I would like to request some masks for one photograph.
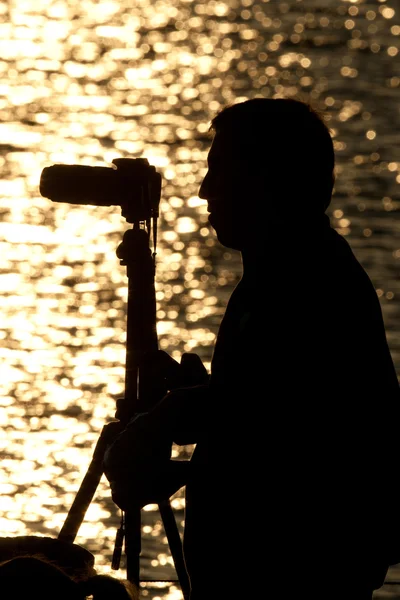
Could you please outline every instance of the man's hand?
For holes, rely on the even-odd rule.
[[[163,381],[166,390],[169,391],[184,387],[189,387],[207,384],[209,379],[207,371],[198,355],[194,353],[183,353],[180,364],[163,350],[157,350],[152,352],[148,352],[143,358],[140,367],[153,379],[157,381]]]
[[[118,434],[105,453],[104,460],[104,472],[110,484],[113,499],[120,508],[125,509],[129,506],[143,506],[169,497],[169,489],[166,475],[171,455],[172,442],[163,437],[147,412],[135,417],[122,432]]]
[[[133,418],[122,432],[118,434],[105,452],[104,461],[104,472],[110,483],[113,500],[123,511],[132,506],[141,507],[150,503],[157,503],[168,498],[186,483],[189,472],[189,461],[171,461],[171,450],[174,442],[180,445],[195,444],[208,425],[210,417],[209,408],[208,385],[197,386],[177,389],[166,395],[150,412],[140,414]]]

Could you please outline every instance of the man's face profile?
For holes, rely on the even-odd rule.
[[[245,161],[241,160],[237,141],[223,133],[216,133],[208,155],[208,171],[201,185],[199,192],[199,197],[208,200],[209,221],[216,232],[218,240],[226,247],[241,250],[248,239],[247,223],[252,220],[252,215],[249,210],[250,203],[255,200],[250,198],[251,192],[251,179],[248,174]]]

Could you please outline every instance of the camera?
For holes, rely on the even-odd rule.
[[[40,194],[45,197],[55,202],[101,206],[121,206],[122,214],[130,224],[157,218],[161,192],[161,176],[146,158],[121,158],[112,160],[113,167],[57,164],[44,168],[41,174],[40,183]]]

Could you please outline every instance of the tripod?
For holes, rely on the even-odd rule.
[[[128,284],[125,390],[124,397],[117,401],[116,420],[105,425],[98,440],[88,469],[57,538],[37,536],[21,536],[0,538],[0,560],[22,555],[43,554],[56,562],[68,572],[81,571],[86,573],[94,567],[94,555],[74,542],[77,534],[103,474],[103,458],[108,446],[135,415],[148,411],[168,392],[165,376],[155,378],[150,371],[150,365],[142,360],[145,356],[158,350],[156,326],[156,304],[154,283],[158,209],[161,195],[161,176],[144,158],[112,160],[117,169],[105,167],[89,167],[78,165],[54,165],[43,170],[40,185],[41,195],[57,202],[68,202],[74,204],[94,204],[98,206],[120,205],[122,215],[133,227],[124,234],[122,242],[117,250],[117,256],[127,268]],[[141,526],[141,509],[132,508],[123,514],[120,528],[117,533],[112,568],[118,570],[124,539],[127,567],[127,579],[139,588],[140,580]],[[184,562],[182,544],[176,522],[169,501],[163,501],[158,505],[183,596],[187,600],[189,592],[189,581]],[[169,358],[169,375],[179,381],[178,371],[182,371],[184,360],[179,364]],[[198,365],[189,360],[186,375],[198,377]],[[152,236],[153,254],[148,245]]]
[[[166,393],[165,384],[152,377],[148,369],[140,365],[145,354],[158,350],[156,326],[156,305],[154,281],[155,271],[155,252],[157,233],[157,210],[161,188],[161,177],[159,187],[151,198],[144,199],[145,203],[150,202],[153,208],[152,217],[142,221],[135,220],[129,213],[129,209],[122,206],[122,214],[134,227],[126,231],[116,253],[122,265],[127,266],[128,287],[126,348],[125,393],[123,398],[117,400],[116,422],[112,422],[104,426],[94,450],[93,457],[58,537],[60,541],[73,543],[103,474],[103,458],[107,447],[119,431],[138,413],[146,412]],[[112,567],[118,570],[124,538],[127,569],[127,579],[139,586],[140,580],[141,526],[141,509],[132,509],[123,513],[120,529],[117,533]],[[168,500],[159,503],[159,509],[178,578],[185,600],[187,600],[189,592],[189,582],[183,557],[182,543],[173,512]],[[152,230],[152,223],[154,250],[153,254],[148,246]],[[124,167],[124,158],[117,161],[119,169]]]

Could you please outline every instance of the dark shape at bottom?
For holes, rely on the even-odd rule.
[[[37,536],[16,536],[14,537],[0,537],[0,563],[18,556],[34,556],[45,559],[61,568],[67,574],[76,581],[86,579],[95,574],[94,564],[95,560],[94,555],[84,548],[74,543],[65,542],[54,538]]]

